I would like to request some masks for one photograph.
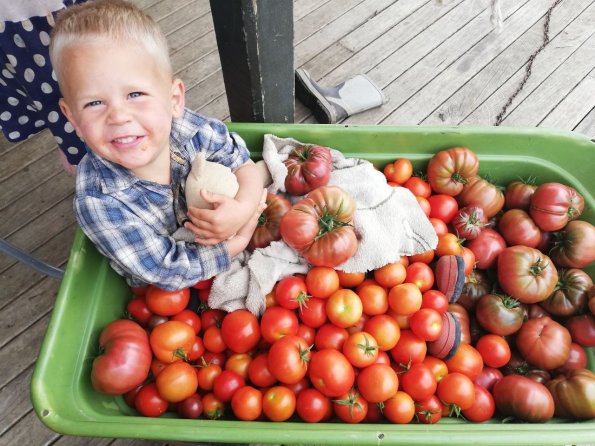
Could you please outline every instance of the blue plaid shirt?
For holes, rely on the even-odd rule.
[[[207,160],[223,164],[235,170],[249,160],[249,153],[243,140],[236,134],[230,133],[222,122],[186,110],[182,118],[174,120],[170,137],[171,163],[171,186],[138,179],[127,169],[101,158],[90,151],[78,166],[74,204],[75,215],[82,229],[100,252],[108,258],[113,269],[126,278],[130,286],[141,286],[150,283],[167,290],[175,290],[190,286],[229,268],[230,264],[229,253],[223,243],[212,246],[203,246],[174,240],[171,235],[179,226],[187,210],[184,200],[183,188],[193,160],[199,151],[205,153]]]

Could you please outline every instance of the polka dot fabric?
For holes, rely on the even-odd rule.
[[[59,88],[49,60],[50,33],[54,22],[54,16],[33,17],[21,22],[0,22],[0,127],[8,140],[14,142],[21,141],[48,127],[70,164],[77,164],[86,153],[85,145],[77,136],[72,126],[60,111],[58,103],[60,96]]]

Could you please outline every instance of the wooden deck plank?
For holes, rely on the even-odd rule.
[[[310,13],[298,19],[294,24],[294,45],[296,45],[321,29],[329,25],[346,12],[365,0],[345,0],[340,2],[332,1],[325,3]]]
[[[583,78],[576,86],[538,125],[539,127],[550,128],[560,128],[571,129],[576,127],[595,105],[595,98],[593,92],[595,92],[595,71],[591,71],[588,75]],[[595,137],[595,132],[591,132],[588,136]]]
[[[589,112],[581,121],[577,126],[572,129],[568,129],[591,137],[594,142],[595,140],[595,106]]]
[[[497,115],[519,84],[525,73],[526,62],[531,54],[540,46],[543,39],[543,21],[539,21],[504,51],[503,51],[420,123],[425,124],[437,124],[456,125],[461,123],[494,124]],[[595,5],[587,2],[560,5],[553,15],[550,25],[550,43],[536,59],[533,65],[531,77],[512,105],[514,106],[525,97],[555,69],[563,64],[572,52],[592,34],[592,22],[595,18],[593,9]],[[576,20],[576,10],[581,7],[588,7]]]
[[[47,429],[37,417],[34,411],[30,410],[19,422],[19,429],[11,429],[0,437],[0,443],[4,445],[49,445],[59,438],[59,434]]]
[[[23,171],[34,170],[36,162],[51,152],[56,152],[55,156],[58,161],[57,150],[57,145],[52,135],[49,130],[45,130],[20,143],[11,150],[8,150],[0,156],[0,181],[2,182]],[[0,200],[0,210],[4,202]],[[1,197],[4,191],[0,191]],[[26,189],[26,187],[21,187],[21,189]]]
[[[30,366],[19,374],[12,382],[0,389],[0,440],[2,435],[10,429],[32,409],[29,392],[22,391],[30,386],[34,366]]]
[[[489,23],[489,11],[485,10],[461,28],[451,37],[384,89],[388,95],[397,99],[382,108],[372,110],[371,114],[380,122],[387,124],[418,123],[432,112],[441,103],[505,48],[523,34],[526,29],[541,18],[549,6],[549,0],[531,0],[520,7],[515,1],[503,1],[503,16],[511,18],[505,22],[506,31],[499,34],[494,33]]]

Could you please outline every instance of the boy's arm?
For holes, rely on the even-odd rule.
[[[268,180],[263,170],[258,168],[253,161],[249,160],[235,172],[239,185],[239,190],[234,198],[227,197],[201,190],[202,197],[214,206],[213,210],[207,209],[189,208],[188,215],[190,221],[186,224],[186,228],[192,231],[197,237],[197,243],[205,245],[211,245],[227,239],[238,232],[254,214],[261,200],[262,192]]]

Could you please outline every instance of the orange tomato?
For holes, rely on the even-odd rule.
[[[438,237],[438,243],[434,253],[438,256],[451,255],[462,255],[462,246],[460,245],[460,241],[456,235],[452,233],[448,233]]]

